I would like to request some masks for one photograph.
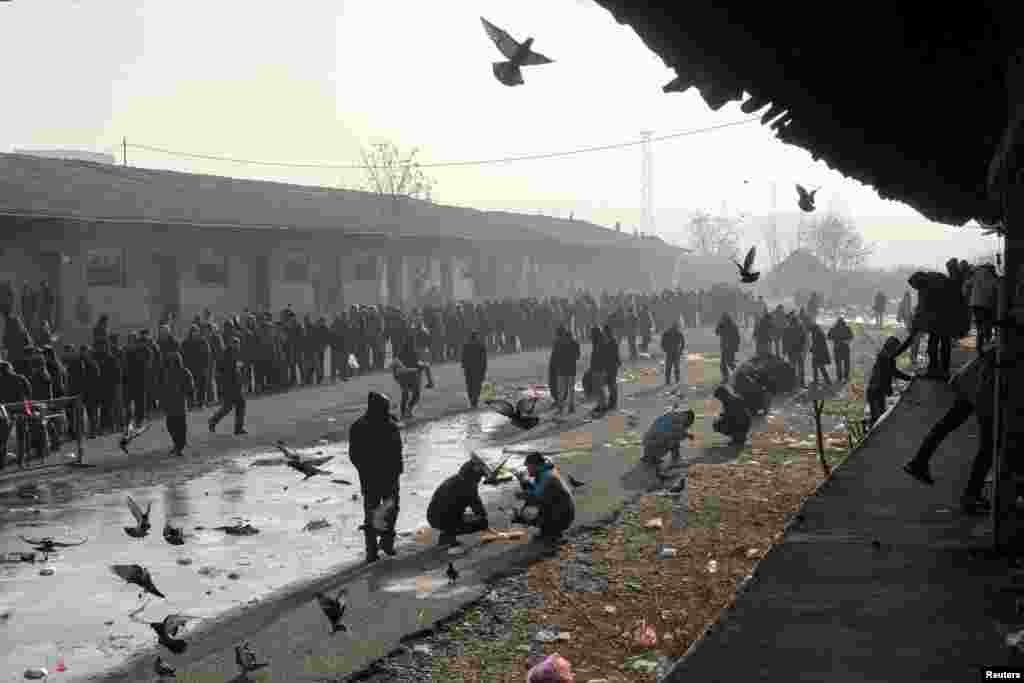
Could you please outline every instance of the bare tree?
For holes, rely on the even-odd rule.
[[[874,250],[874,245],[866,244],[852,222],[834,214],[829,214],[808,225],[806,232],[806,247],[832,272],[849,272],[862,268]]]
[[[419,148],[413,148],[404,158],[397,145],[389,141],[373,144],[370,150],[361,150],[363,169],[366,175],[366,181],[363,189],[380,195],[389,199],[394,216],[399,213],[402,200],[406,198],[413,198],[432,201],[432,191],[436,181],[427,176],[415,159]]]
[[[738,257],[740,251],[738,225],[737,221],[723,216],[712,216],[706,212],[699,212],[688,224],[688,230],[690,237],[690,247],[698,254],[705,256],[713,256],[734,259]]]

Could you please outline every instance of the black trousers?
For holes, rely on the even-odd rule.
[[[184,415],[166,415],[166,428],[171,437],[173,445],[176,451],[182,451],[185,447],[187,443],[187,417]]]
[[[964,424],[974,412],[973,404],[959,397],[952,407],[931,429],[919,448],[914,460],[917,464],[927,466],[939,446],[947,436]],[[994,452],[993,417],[978,415],[979,430],[978,451],[972,464],[968,482],[964,491],[964,496],[980,496],[985,483],[985,479],[992,465]]]
[[[841,381],[846,381],[849,379],[850,365],[850,348],[846,345],[834,345],[834,354],[836,369],[837,379]]]
[[[373,513],[386,498],[393,498],[395,502],[395,514],[397,520],[397,515],[400,510],[400,493],[398,480],[386,486],[376,486],[372,488],[362,487],[362,491],[364,510],[364,523],[363,527],[366,544],[366,551],[368,555],[377,555],[378,537],[386,552],[393,546],[396,534],[393,526],[388,532],[378,532],[373,525]]]
[[[484,374],[465,372],[464,374],[468,398],[470,403],[471,407],[476,408],[478,404],[484,378]]]
[[[681,353],[677,352],[670,352],[666,354],[665,367],[666,383],[671,383],[674,369],[675,381],[680,382],[680,367]]]
[[[147,389],[144,384],[130,384],[127,391],[128,419],[133,421],[137,424],[142,424],[148,417]]]
[[[609,396],[608,409],[613,410],[617,408],[618,398],[617,368],[614,372],[609,372],[606,376],[606,384]]]
[[[735,368],[736,364],[735,355],[735,350],[731,350],[721,349],[720,364],[721,382],[727,382],[729,377],[730,371]]]
[[[239,432],[243,430],[246,410],[246,403],[244,395],[230,396],[224,397],[220,408],[211,417],[209,421],[211,425],[215,427],[225,416],[233,410],[235,414],[235,432]]]

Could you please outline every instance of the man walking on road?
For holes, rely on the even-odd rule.
[[[215,432],[217,424],[229,413],[234,409],[235,415],[235,435],[245,435],[244,423],[246,410],[246,402],[244,396],[244,365],[241,356],[241,340],[236,336],[231,338],[230,344],[227,348],[221,363],[218,384],[218,389],[222,399],[222,405],[210,419],[208,424],[210,432]]]
[[[487,364],[487,350],[477,331],[473,331],[462,350],[461,363],[464,374],[468,399],[472,408],[477,408],[483,382],[486,376]]]
[[[380,542],[379,547],[388,555],[395,555],[394,543],[395,539],[394,522],[397,518],[399,507],[399,479],[404,470],[402,454],[403,446],[400,432],[390,411],[391,405],[390,397],[377,392],[369,392],[366,413],[355,421],[350,429],[349,444],[349,456],[358,473],[364,505],[364,523],[362,527],[365,539],[366,561],[372,563],[378,560],[378,536]],[[374,512],[387,499],[393,500],[394,506],[389,530],[384,531],[377,529],[373,523]]]

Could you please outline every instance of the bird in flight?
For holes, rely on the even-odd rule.
[[[746,256],[743,264],[734,261],[738,268],[742,282],[748,284],[755,282],[759,279],[760,273],[751,271],[756,254],[756,246],[750,248]]]
[[[531,50],[535,38],[529,37],[521,44],[504,31],[481,17],[482,22],[487,34],[508,61],[493,63],[493,72],[496,78],[503,84],[509,87],[524,84],[521,72],[521,67],[527,65],[539,65],[551,63],[554,61]]]
[[[167,597],[159,591],[155,586],[148,570],[141,566],[136,564],[128,565],[111,565],[112,572],[127,582],[133,584],[140,586],[146,592],[161,598]]]
[[[796,188],[798,193],[798,204],[800,209],[806,212],[813,212],[815,209],[815,195],[819,188],[809,191],[799,184],[796,184]]]
[[[507,417],[518,427],[526,430],[531,429],[539,424],[540,418],[534,414],[538,399],[534,397],[526,397],[521,399],[514,404],[507,400],[501,399],[490,400],[486,402],[493,410]]]
[[[129,496],[127,500],[128,505],[131,512],[136,521],[136,527],[124,527],[125,532],[130,536],[134,538],[141,538],[147,535],[151,526],[149,519],[152,503],[148,504],[145,512],[143,512],[140,506]]]
[[[454,566],[454,564],[450,562],[446,571],[446,574],[451,584],[455,583],[459,576],[459,573]]]

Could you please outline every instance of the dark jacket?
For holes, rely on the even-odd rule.
[[[676,356],[681,353],[685,345],[685,338],[682,332],[675,326],[671,326],[662,334],[661,341],[661,348],[667,355]]]
[[[552,349],[550,362],[554,375],[564,377],[575,376],[576,372],[577,364],[581,354],[580,346],[576,340],[569,336],[558,336],[555,341]]]
[[[826,335],[834,344],[836,352],[844,351],[848,352],[850,343],[853,338],[853,333],[844,321],[839,320],[835,324]]]
[[[0,373],[0,403],[19,403],[31,398],[32,390],[31,386],[27,378],[22,375],[14,373],[12,369],[12,371]]]
[[[398,479],[405,469],[402,456],[403,445],[400,432],[390,412],[390,399],[376,392],[369,392],[367,412],[355,421],[350,428],[349,437],[349,457],[359,474],[362,491],[386,491],[397,485]]]
[[[101,347],[94,352],[93,357],[96,363],[99,373],[99,385],[97,393],[98,397],[102,396],[107,397],[111,396],[115,393],[117,386],[121,383],[122,373],[122,368],[119,360],[105,348]]]
[[[237,399],[243,397],[244,375],[243,360],[233,347],[228,347],[223,356],[219,365],[218,388],[222,395],[230,399]]]
[[[481,377],[485,376],[488,362],[486,348],[482,342],[478,340],[475,341],[471,339],[464,344],[462,352],[461,364],[465,374],[470,376]]]
[[[871,373],[866,393],[871,396],[890,396],[893,392],[893,379],[897,378],[907,381],[911,381],[912,377],[901,371],[896,367],[895,358],[883,349],[878,355]]]
[[[715,334],[720,337],[720,345],[723,351],[729,351],[734,352],[739,349],[740,343],[740,333],[734,321],[729,317],[723,316],[720,320],[715,329]]]
[[[209,342],[201,336],[190,336],[182,342],[182,353],[184,365],[191,370],[195,370],[205,375],[210,367],[212,354]]]
[[[811,342],[812,363],[818,366],[829,365],[832,361],[826,337],[824,333],[818,325],[813,325],[810,330]]]
[[[194,379],[190,371],[184,367],[180,353],[171,353],[167,356],[159,398],[160,405],[167,416],[182,416],[187,414],[188,402],[195,393],[195,386]]]
[[[154,360],[150,345],[136,340],[125,349],[124,358],[124,372],[129,386],[139,386],[144,387],[148,384]]]
[[[796,320],[792,320],[787,326],[783,335],[783,347],[785,352],[791,354],[801,354],[805,352],[807,348],[807,335],[804,326]]]
[[[486,518],[487,514],[479,495],[478,486],[483,473],[476,463],[469,461],[462,465],[457,473],[449,477],[435,490],[427,509],[427,521],[430,526],[437,529],[449,529],[457,527],[461,524],[466,509],[470,508],[479,517]]]
[[[32,372],[29,380],[31,387],[32,400],[46,401],[54,399],[53,388],[53,379],[46,368],[45,363],[41,362],[37,363],[34,362]]]

